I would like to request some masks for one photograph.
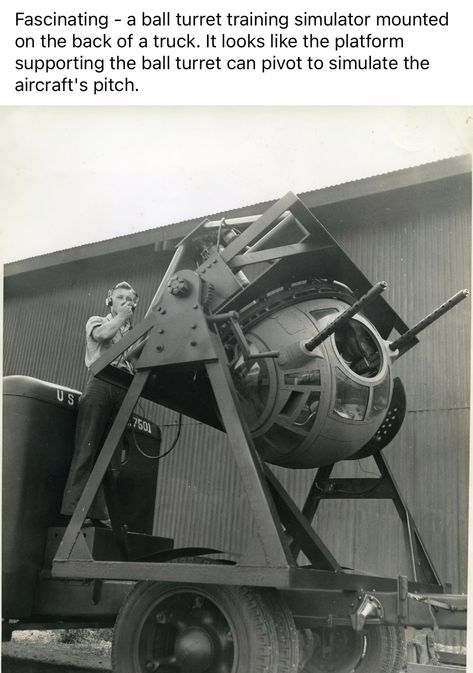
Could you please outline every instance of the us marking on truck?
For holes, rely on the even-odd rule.
[[[139,430],[148,434],[152,436],[152,428],[150,422],[140,418],[133,416],[128,423],[128,427]]]
[[[57,389],[56,394],[57,400],[61,403],[71,407],[75,407],[78,405],[78,401],[79,397],[71,392],[67,392],[63,389]]]

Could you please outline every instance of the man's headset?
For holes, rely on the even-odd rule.
[[[136,308],[139,301],[139,296],[129,283],[124,281],[116,284],[113,288],[108,290],[107,296],[105,302],[106,307],[111,307],[113,302],[112,297],[114,290],[119,289],[125,289],[134,293],[135,299],[134,303],[131,306],[133,312]]]

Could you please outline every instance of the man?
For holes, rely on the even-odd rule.
[[[61,514],[65,517],[70,517],[73,513],[90,475],[101,447],[124,398],[124,391],[98,379],[90,374],[85,389],[80,399],[75,434],[75,449],[62,501]],[[85,363],[88,369],[109,348],[118,341],[131,329],[133,314],[139,298],[137,292],[126,282],[119,282],[107,295],[106,304],[110,311],[105,317],[93,316],[86,322],[86,344]],[[90,508],[85,524],[110,528],[109,515],[103,488],[101,486]],[[132,373],[132,367],[122,353],[112,364],[117,367],[126,369]],[[112,477],[107,473],[104,483]]]

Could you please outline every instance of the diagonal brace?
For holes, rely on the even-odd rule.
[[[263,565],[275,568],[294,566],[295,563],[282,529],[278,514],[271,496],[264,474],[262,462],[254,446],[245,421],[240,412],[236,396],[224,358],[223,348],[219,342],[218,337],[214,336],[216,349],[220,350],[220,361],[207,363],[206,368],[212,386],[222,419],[248,498],[255,521],[259,539],[262,545],[263,555],[259,562]]]
[[[297,542],[297,551],[301,550],[316,569],[335,571],[342,571],[341,567],[302,513],[271,470],[265,465],[265,474],[281,520],[287,532]]]
[[[392,499],[403,525],[411,560],[413,575],[415,581],[421,580],[441,586],[442,583],[424,544],[413,518],[390,469],[382,453],[378,451],[373,457],[380,472],[382,479],[390,484],[394,492]]]
[[[138,400],[149,375],[149,369],[136,373],[133,379],[98,457],[96,462],[59,546],[55,560],[65,561],[70,558],[73,548],[89,509],[97,492],[116,449]]]

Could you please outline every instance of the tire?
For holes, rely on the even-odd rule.
[[[361,633],[356,632],[348,626],[331,629],[323,628],[300,631],[299,636],[301,647],[301,658],[300,673],[400,673],[405,657],[405,647],[404,630],[396,627],[381,625],[370,625]]]
[[[262,593],[274,622],[276,633],[278,653],[278,662],[277,673],[297,673],[299,666],[299,639],[297,630],[295,626],[293,616],[282,597],[276,589],[265,589]]]
[[[298,637],[291,614],[276,591],[251,589],[246,587],[179,583],[141,582],[134,587],[119,612],[114,631],[112,650],[112,665],[114,673],[203,673],[296,673],[298,666]]]
[[[405,632],[403,628],[383,625],[373,625],[366,627],[365,631],[366,637],[366,646],[364,655],[359,665],[355,669],[356,673],[399,673],[405,661]]]

